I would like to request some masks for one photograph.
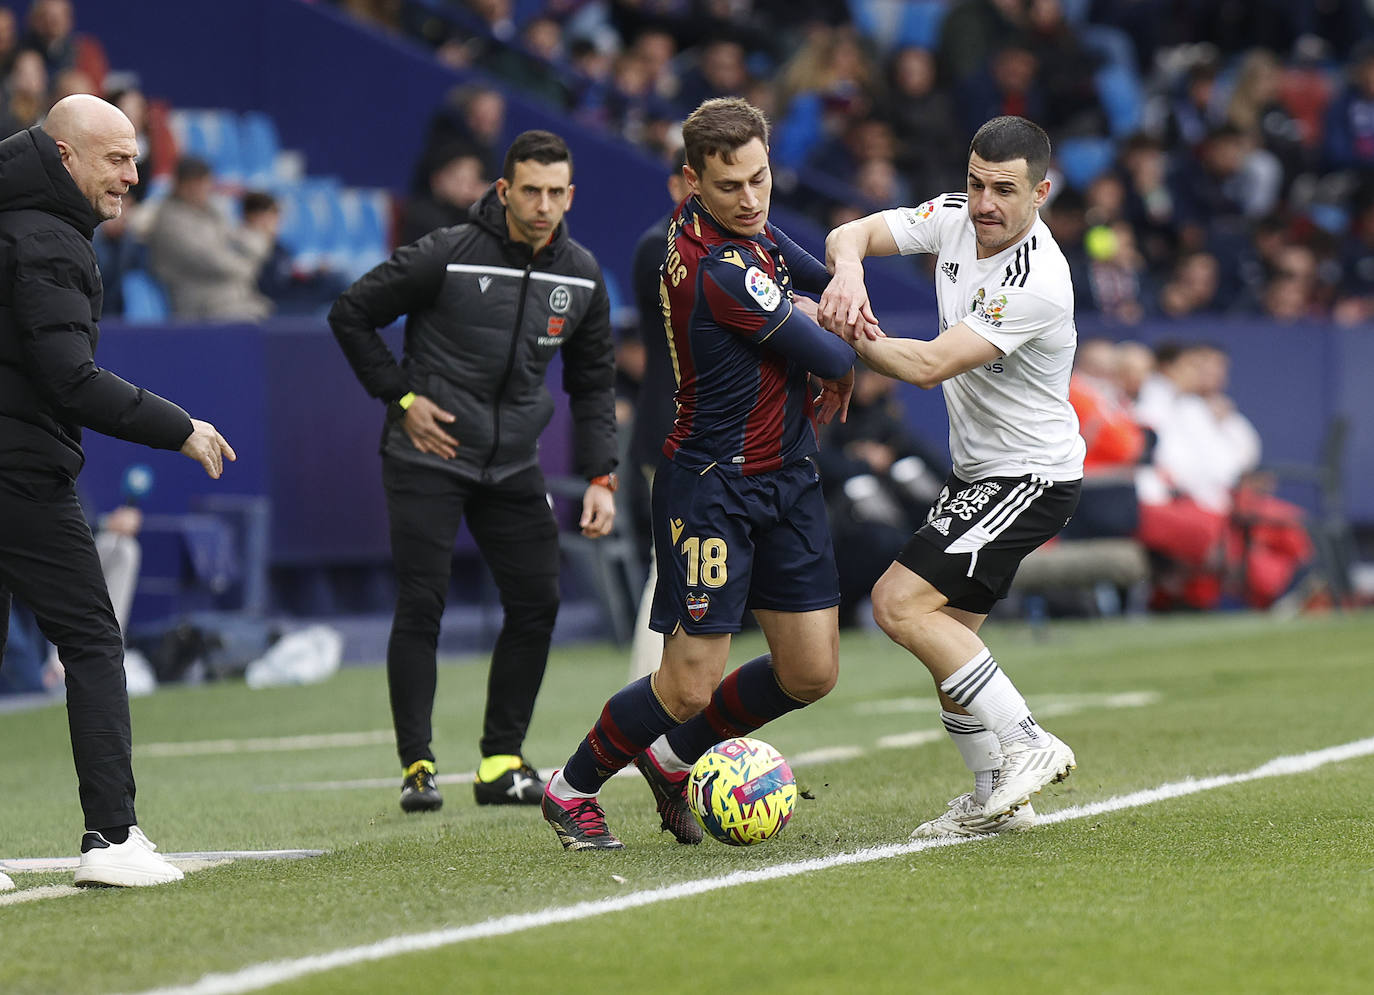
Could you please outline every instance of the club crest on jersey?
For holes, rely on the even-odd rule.
[[[750,266],[745,275],[746,287],[751,295],[757,300],[763,309],[770,312],[776,310],[782,300],[782,294],[781,290],[771,277],[758,268]]]
[[[700,621],[706,615],[709,608],[709,596],[704,594],[699,595],[693,594],[688,594],[685,599],[685,605],[689,614],[694,621]]]
[[[549,305],[552,310],[559,314],[566,313],[569,308],[571,301],[571,295],[569,290],[566,286],[558,285],[552,291],[549,298]]]
[[[937,205],[933,199],[913,208],[900,208],[900,213],[906,224],[913,225],[926,220],[935,212]]]
[[[980,288],[971,301],[970,310],[974,315],[994,327],[1000,327],[1005,314],[1005,310],[1008,303],[1007,297],[1002,293],[988,300],[984,288]]]

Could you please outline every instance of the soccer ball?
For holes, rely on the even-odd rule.
[[[792,815],[797,797],[795,779],[787,761],[770,745],[759,740],[741,737],[721,742],[700,757],[691,769],[687,793],[690,809],[706,832],[720,842],[735,846],[748,846],[768,840],[782,830]]]

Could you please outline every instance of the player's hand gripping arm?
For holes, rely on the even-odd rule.
[[[883,337],[877,319],[873,312],[864,281],[863,258],[896,254],[898,247],[881,214],[874,214],[841,226],[831,231],[826,240],[826,267],[834,275],[820,299],[818,321],[821,326],[852,341],[857,337],[873,340]]]

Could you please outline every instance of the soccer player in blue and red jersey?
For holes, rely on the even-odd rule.
[[[566,849],[619,849],[623,845],[609,830],[596,796],[606,780],[633,761],[651,784],[664,828],[685,844],[703,837],[685,802],[690,764],[718,741],[750,733],[772,719],[816,701],[833,687],[838,675],[838,579],[818,473],[816,425],[844,415],[853,381],[853,349],[816,323],[816,302],[793,294],[794,287],[819,294],[830,279],[823,265],[768,222],[771,187],[767,121],[757,108],[735,97],[704,102],[683,124],[689,190],[669,227],[661,286],[664,325],[678,383],[676,419],[654,479],[651,509],[659,574],[650,625],[665,636],[660,668],[612,696],[583,742],[547,786],[542,811]],[[723,677],[733,634],[740,630],[745,611],[753,610],[771,651]]]

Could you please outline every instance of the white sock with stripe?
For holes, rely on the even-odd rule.
[[[973,795],[975,801],[981,804],[989,797],[995,784],[996,775],[1002,764],[1003,756],[1000,740],[974,716],[941,710],[941,719],[951,740],[959,751],[967,767],[974,775],[975,785]]]
[[[980,721],[985,728],[995,733],[1003,746],[1012,742],[1025,742],[1036,747],[1048,743],[1048,738],[1032,718],[1024,699],[993,658],[989,650],[984,649],[970,661],[940,683],[940,689],[954,702]]]

